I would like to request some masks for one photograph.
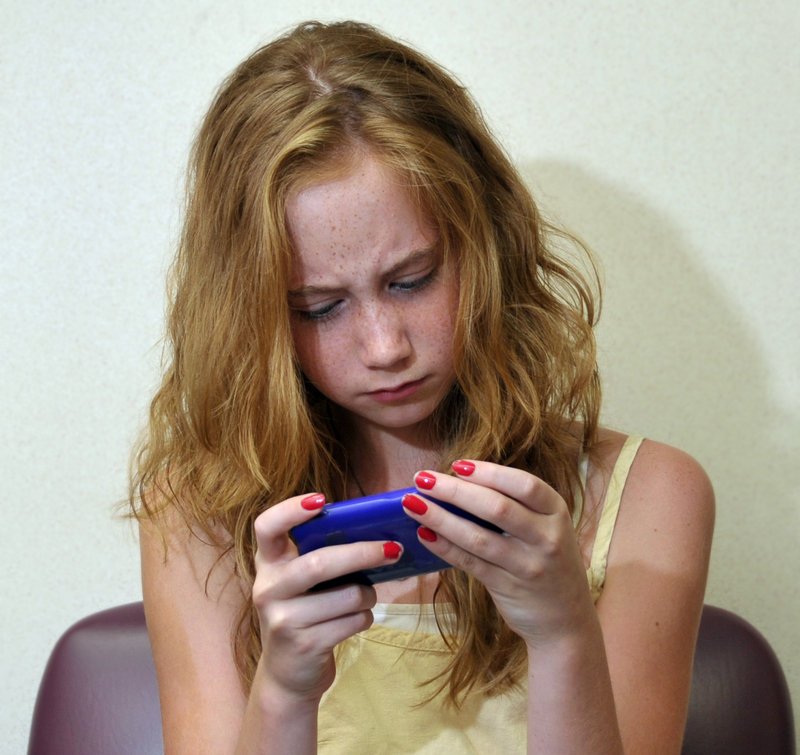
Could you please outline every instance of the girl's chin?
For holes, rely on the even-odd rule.
[[[390,431],[399,431],[406,430],[411,431],[422,429],[430,418],[433,412],[433,407],[387,407],[381,412],[361,412],[349,411],[345,412],[347,424],[354,428],[361,426]]]

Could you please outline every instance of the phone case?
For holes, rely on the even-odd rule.
[[[401,558],[393,564],[352,573],[317,585],[316,590],[337,585],[356,583],[371,584],[409,577],[450,568],[449,564],[432,553],[419,542],[417,535],[418,523],[406,514],[402,504],[402,497],[408,493],[420,494],[415,488],[408,488],[325,505],[316,517],[294,528],[290,532],[301,555],[325,546],[355,542],[391,540],[401,543],[404,549]],[[426,495],[425,497],[451,512],[496,531],[497,527],[451,504]]]

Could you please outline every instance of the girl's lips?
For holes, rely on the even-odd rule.
[[[404,383],[392,388],[379,389],[366,394],[379,402],[388,403],[405,399],[413,395],[420,387],[426,378]]]

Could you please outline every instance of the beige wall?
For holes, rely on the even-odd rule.
[[[66,625],[92,610],[139,598],[137,550],[127,526],[112,520],[112,502],[124,496],[127,454],[156,377],[164,265],[176,231],[182,166],[191,135],[216,83],[254,45],[302,17],[356,17],[376,23],[432,53],[470,86],[547,210],[589,241],[602,259],[607,279],[606,309],[599,333],[607,395],[606,422],[687,448],[706,465],[718,491],[718,522],[708,600],[740,612],[764,632],[784,663],[796,703],[800,703],[800,602],[797,584],[800,543],[800,312],[799,128],[800,102],[800,12],[794,0],[736,2],[536,1],[275,2],[270,0],[203,3],[175,0],[142,10],[140,3],[33,2],[0,9],[0,114],[0,220],[2,231],[0,408],[3,456],[0,483],[3,529],[2,665],[6,694],[0,717],[10,752],[22,751],[39,676],[53,642]]]

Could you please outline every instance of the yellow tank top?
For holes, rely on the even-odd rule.
[[[526,749],[526,708],[527,692],[523,684],[518,690],[491,698],[480,695],[468,695],[460,710],[446,704],[442,694],[425,704],[420,704],[430,692],[423,684],[446,666],[449,653],[442,637],[437,633],[404,630],[378,624],[350,638],[338,647],[336,680],[322,699],[319,716],[318,751],[325,755],[378,755],[382,753],[481,753],[524,753]],[[631,436],[626,441],[613,470],[599,523],[587,576],[593,598],[597,601],[604,583],[608,552],[628,471],[642,441],[641,437]],[[422,616],[421,626],[430,625],[431,606],[382,606],[391,615]],[[581,514],[579,502],[573,519],[577,524]]]

